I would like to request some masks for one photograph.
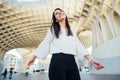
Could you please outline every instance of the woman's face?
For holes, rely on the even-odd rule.
[[[56,20],[56,22],[59,22],[65,19],[66,17],[65,12],[61,10],[56,10],[54,13]]]

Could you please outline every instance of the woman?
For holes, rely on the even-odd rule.
[[[52,18],[52,24],[45,38],[38,47],[32,59],[29,61],[28,66],[29,66],[34,63],[36,57],[38,57],[42,59],[46,58],[49,53],[53,54],[52,55],[52,58],[50,63],[49,72],[49,80],[80,80],[80,76],[79,73],[74,57],[75,55],[82,56],[83,56],[90,61],[93,66],[97,69],[99,69],[103,68],[103,65],[92,58],[88,52],[82,45],[79,41],[77,37],[73,31],[71,30],[67,17],[65,13],[62,9],[58,8],[56,8],[53,13]]]

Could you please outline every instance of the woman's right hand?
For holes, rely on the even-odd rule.
[[[31,66],[34,62],[36,58],[36,56],[35,56],[28,62],[28,66]]]

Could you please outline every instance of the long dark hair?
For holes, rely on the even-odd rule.
[[[58,22],[56,22],[56,20],[54,12],[57,10],[64,11],[62,9],[58,8],[56,8],[53,13],[52,18],[52,24],[50,28],[52,32],[53,34],[54,32],[55,37],[58,38],[59,38],[60,30],[60,26]],[[68,20],[67,16],[66,15],[65,23],[67,30],[67,35],[69,36],[73,36],[70,26]]]

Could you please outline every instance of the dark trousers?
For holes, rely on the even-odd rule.
[[[61,53],[56,53],[58,54],[53,54],[52,57],[49,69],[49,80],[80,80],[80,76],[77,65],[74,58],[74,55]]]

